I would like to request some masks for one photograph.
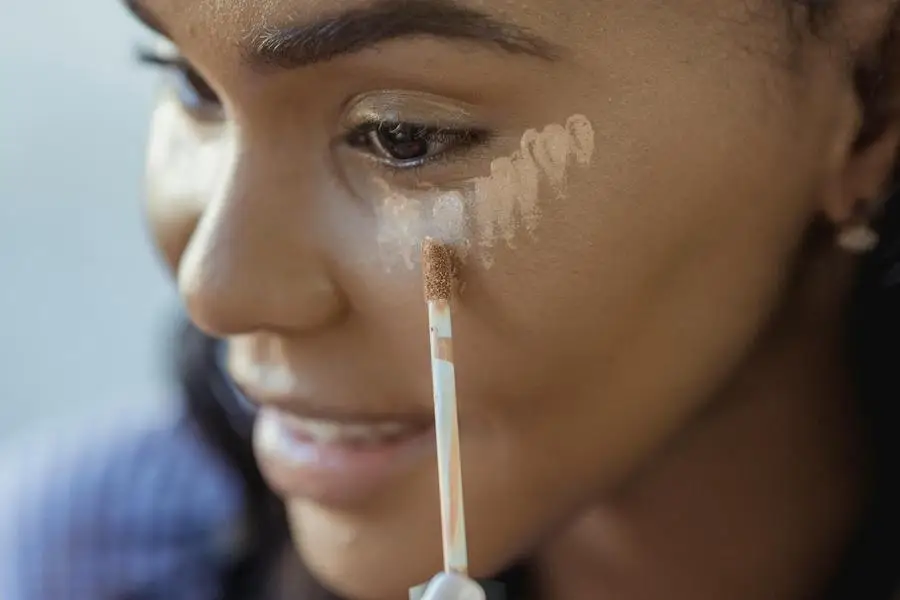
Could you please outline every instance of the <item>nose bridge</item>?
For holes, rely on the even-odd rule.
[[[300,334],[326,326],[342,314],[345,306],[342,295],[328,269],[326,258],[316,246],[314,196],[318,183],[312,178],[292,177],[290,181],[274,172],[262,155],[245,149],[234,163],[231,174],[206,206],[179,264],[178,274],[179,288],[190,316],[199,327],[216,336],[233,335],[256,330],[290,330]]]

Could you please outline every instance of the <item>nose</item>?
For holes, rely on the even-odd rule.
[[[322,238],[315,216],[315,180],[298,181],[293,168],[280,173],[261,157],[253,159],[251,152],[243,152],[245,159],[236,159],[225,182],[205,206],[178,264],[178,285],[187,311],[196,325],[211,335],[221,337],[261,330],[307,333],[332,325],[345,314],[347,307],[343,294],[328,270],[324,252],[311,241]]]

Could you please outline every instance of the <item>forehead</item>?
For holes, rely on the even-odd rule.
[[[514,2],[507,0],[125,0],[155,18],[172,37],[183,39],[213,37],[232,42],[241,42],[261,30],[289,25],[311,24],[346,13],[368,8],[390,8],[402,12],[406,8],[421,13],[432,7],[437,11],[458,7],[487,15],[536,31],[552,31],[565,17],[564,7],[574,0],[530,0],[526,2]]]
[[[264,69],[275,67],[304,67],[361,51],[392,40],[431,37],[449,41],[473,42],[485,47],[554,60],[563,54],[564,46],[556,42],[548,19],[537,19],[533,10],[510,11],[511,4],[503,2],[497,7],[490,7],[491,1],[477,0],[188,0],[124,0],[136,15],[147,24],[175,42],[188,57],[208,66],[211,60],[221,65],[238,55],[242,63]]]
[[[596,45],[612,30],[625,26],[629,29],[647,29],[663,33],[695,28],[698,24],[725,31],[761,24],[771,30],[772,19],[781,0],[603,0],[123,0],[154,22],[179,44],[211,42],[239,45],[268,28],[320,23],[343,13],[374,7],[390,6],[401,14],[411,11],[419,13],[430,7],[459,8],[492,17],[500,23],[508,23],[559,45]]]

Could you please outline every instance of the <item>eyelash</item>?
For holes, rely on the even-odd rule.
[[[487,143],[492,135],[489,131],[482,129],[455,129],[402,121],[369,120],[356,125],[343,135],[342,140],[348,147],[366,153],[373,160],[389,170],[415,173],[427,167],[451,161],[468,150]],[[198,121],[214,121],[223,119],[222,104],[214,91],[186,59],[176,54],[168,55],[146,48],[138,48],[136,59],[139,64],[164,70],[177,76],[176,91],[183,106]],[[405,130],[413,133],[413,141],[425,143],[427,149],[436,144],[445,146],[438,152],[415,158],[402,160],[386,156],[386,150],[379,138],[384,135],[397,135]]]
[[[344,137],[344,143],[354,149],[367,152],[372,159],[386,167],[398,171],[415,171],[423,168],[451,161],[468,150],[486,143],[490,137],[490,132],[482,129],[454,129],[409,122],[376,120],[370,120],[354,126]],[[378,139],[380,135],[397,135],[404,131],[412,133],[415,141],[429,145],[436,144],[445,146],[436,153],[410,159],[398,159],[383,155],[387,151],[383,146],[383,140]]]
[[[217,94],[187,60],[177,54],[173,55],[164,54],[150,49],[139,48],[136,57],[137,62],[141,65],[160,69],[176,77],[175,88],[182,106],[195,118],[201,121],[215,121],[223,119],[222,106]]]

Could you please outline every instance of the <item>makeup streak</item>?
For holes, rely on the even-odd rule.
[[[572,115],[564,125],[551,124],[541,130],[529,129],[522,135],[518,149],[510,155],[496,158],[492,161],[489,175],[475,178],[461,184],[457,190],[441,190],[429,188],[403,193],[393,190],[385,180],[378,181],[380,199],[376,211],[378,226],[377,239],[383,264],[389,270],[399,261],[408,269],[416,268],[422,239],[430,237],[453,248],[462,263],[474,252],[484,267],[493,265],[492,249],[499,243],[515,249],[517,236],[523,230],[534,239],[540,220],[542,203],[564,199],[571,167],[587,167],[594,154],[594,130],[589,120],[583,115]]]
[[[571,164],[585,166],[590,163],[594,150],[594,131],[588,119],[582,115],[572,115],[564,125],[550,124],[540,132],[532,128],[523,134],[519,149],[510,156],[497,158],[491,163],[491,175],[473,180],[474,195],[469,205],[476,225],[477,245],[483,250],[478,253],[485,266],[491,266],[492,260],[490,252],[485,252],[501,241],[513,249],[517,232],[522,228],[534,238],[540,219],[542,200],[560,200],[564,198]]]
[[[379,223],[377,240],[382,261],[389,271],[398,257],[408,269],[414,269],[413,259],[415,250],[412,240],[421,239],[421,231],[423,222],[422,215],[423,209],[421,201],[398,193],[392,193],[383,198],[381,205],[376,208],[376,217]]]

